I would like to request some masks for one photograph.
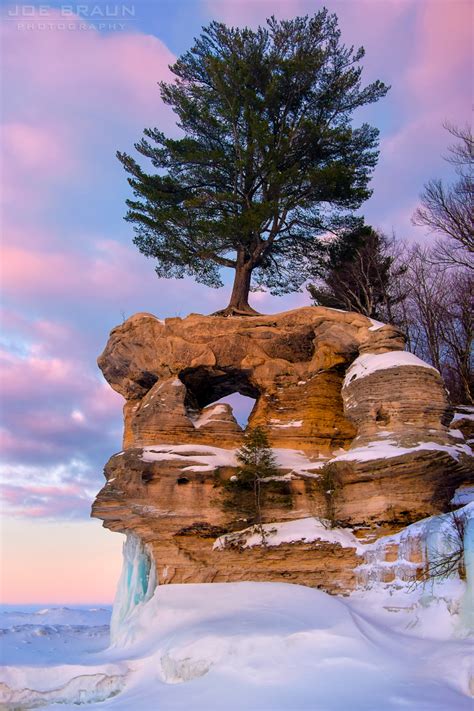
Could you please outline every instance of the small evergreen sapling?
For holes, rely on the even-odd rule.
[[[237,451],[236,456],[241,465],[238,471],[236,480],[232,482],[233,486],[241,489],[253,491],[254,515],[256,525],[260,532],[263,544],[265,544],[265,533],[262,525],[261,506],[261,485],[264,480],[278,474],[275,458],[264,429],[259,426],[247,430],[242,447]]]

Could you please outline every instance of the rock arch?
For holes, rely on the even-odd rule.
[[[228,405],[216,401],[234,391],[257,399],[249,423],[266,426],[272,444],[280,455],[280,465],[291,496],[285,503],[276,501],[263,513],[268,523],[325,515],[325,490],[315,495],[320,468],[327,466],[339,486],[336,517],[343,525],[374,526],[372,536],[387,526],[396,526],[445,510],[455,488],[465,479],[473,461],[460,433],[449,434],[450,411],[440,373],[404,350],[403,336],[393,327],[376,323],[358,314],[312,307],[269,316],[224,318],[195,315],[161,321],[149,314],[137,314],[113,330],[98,364],[110,385],[125,397],[124,452],[112,457],[105,469],[107,483],[96,498],[92,511],[109,529],[131,533],[150,546],[161,583],[248,580],[282,580],[320,586],[329,591],[348,589],[355,584],[356,550],[328,542],[298,543],[267,550],[212,547],[216,537],[247,525],[244,519],[231,520],[219,501],[219,487],[235,474],[234,448],[242,441],[243,432]]]

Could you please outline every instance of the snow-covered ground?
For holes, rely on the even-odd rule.
[[[0,674],[0,709],[7,711],[32,708],[75,710],[79,706],[116,711],[324,711],[472,711],[473,669],[472,628],[474,565],[474,503],[462,509],[466,518],[466,554],[467,584],[455,576],[443,581],[415,586],[399,581],[379,583],[376,576],[367,575],[367,589],[339,599],[319,590],[284,583],[242,583],[156,586],[145,546],[131,536],[124,547],[124,569],[118,589],[110,642],[107,610],[52,609],[26,613],[10,611],[0,615],[2,663]],[[443,551],[449,543],[450,516],[446,515],[426,519],[385,540],[389,543],[398,542],[401,555],[411,549],[410,537],[426,540],[426,553]],[[355,543],[351,532],[329,531],[315,520],[305,519],[300,522],[279,523],[269,535],[273,545],[294,540],[328,538],[347,546]],[[371,544],[359,544],[366,566],[384,565],[384,539]]]
[[[346,598],[334,598],[319,590],[281,583],[241,583],[157,586],[151,598],[144,576],[146,551],[132,540],[126,551],[126,564],[118,597],[121,614],[110,645],[108,629],[109,610],[50,609],[32,613],[2,613],[2,669],[0,673],[0,708],[9,711],[32,708],[75,710],[79,706],[117,711],[289,711],[448,711],[472,710],[472,640],[467,635],[462,608],[466,601],[466,584],[457,579],[415,588],[399,584],[375,584]]]
[[[20,632],[12,633],[4,651],[7,665],[0,676],[12,691],[1,685],[2,709],[44,708],[77,711],[78,703],[99,709],[154,711],[243,711],[317,711],[388,711],[392,710],[437,711],[473,709],[469,693],[470,642],[459,638],[438,639],[436,624],[418,635],[413,615],[387,611],[387,595],[338,599],[313,588],[277,583],[239,583],[231,584],[181,585],[158,586],[154,596],[129,623],[126,635],[114,646],[106,650],[107,636],[99,634],[101,645],[92,619],[90,652],[82,644],[82,637],[68,637],[61,650],[61,660],[45,656],[45,649],[57,640],[34,642],[37,656],[34,661],[29,647],[32,637]],[[374,601],[386,614],[373,617]],[[20,665],[21,654],[17,648],[24,649],[24,664]]]

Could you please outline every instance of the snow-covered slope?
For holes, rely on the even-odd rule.
[[[345,598],[336,598],[321,591],[297,585],[255,582],[156,586],[146,548],[131,537],[124,549],[124,568],[115,606],[112,646],[108,646],[107,611],[46,610],[33,613],[8,613],[2,617],[3,668],[0,673],[0,708],[9,711],[33,708],[74,710],[80,706],[115,711],[344,711],[472,711],[472,641],[467,634],[473,626],[474,538],[474,504],[464,506],[467,583],[453,575],[446,580],[419,585],[408,584],[396,575],[389,584],[381,582],[377,567],[391,566],[396,570],[421,541],[428,557],[452,550],[449,514],[426,519],[371,544],[358,544],[368,585]],[[268,533],[272,545],[297,538],[341,536],[308,519],[283,524]],[[386,545],[397,545],[399,560],[386,560]]]
[[[0,687],[4,709],[31,708],[39,704],[48,709],[76,710],[79,704],[117,711],[186,711],[242,711],[316,711],[370,711],[407,709],[414,711],[472,710],[469,688],[470,643],[463,639],[439,640],[417,637],[374,621],[361,600],[345,601],[311,588],[277,583],[234,583],[230,584],[174,585],[158,587],[152,599],[138,607],[117,645],[101,653],[85,654],[72,665],[5,667],[0,678],[7,686]]]

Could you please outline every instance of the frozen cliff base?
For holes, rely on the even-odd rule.
[[[65,650],[63,664],[46,668],[41,666],[5,667],[1,673],[0,706],[4,710],[35,708],[72,710],[85,703],[86,708],[151,711],[213,711],[232,710],[265,711],[346,711],[393,711],[401,709],[413,711],[461,711],[473,708],[469,693],[469,671],[472,646],[468,640],[453,636],[459,617],[448,612],[442,596],[454,590],[416,590],[409,594],[380,586],[361,597],[338,599],[318,590],[288,584],[250,583],[170,585],[157,588],[152,599],[136,608],[116,646],[100,652],[76,654],[72,665]],[[417,603],[424,594],[425,605]]]
[[[365,585],[346,597],[338,598],[316,589],[293,584],[246,582],[155,586],[154,571],[145,546],[132,535],[124,544],[124,564],[112,621],[112,646],[108,646],[107,612],[99,610],[80,612],[65,609],[32,613],[9,613],[0,617],[1,649],[5,666],[0,673],[0,708],[5,711],[34,708],[72,710],[79,706],[118,711],[238,711],[396,711],[460,711],[472,709],[472,647],[474,559],[474,502],[459,510],[465,521],[465,582],[454,572],[447,579],[415,586],[401,580],[403,561],[421,546],[429,560],[457,549],[449,514],[428,518],[371,544],[358,544]],[[269,548],[289,538],[326,535],[340,539],[341,531],[328,531],[313,520],[283,523],[269,538]],[[400,559],[386,559],[387,547],[396,544]],[[351,533],[343,534],[352,545]]]

